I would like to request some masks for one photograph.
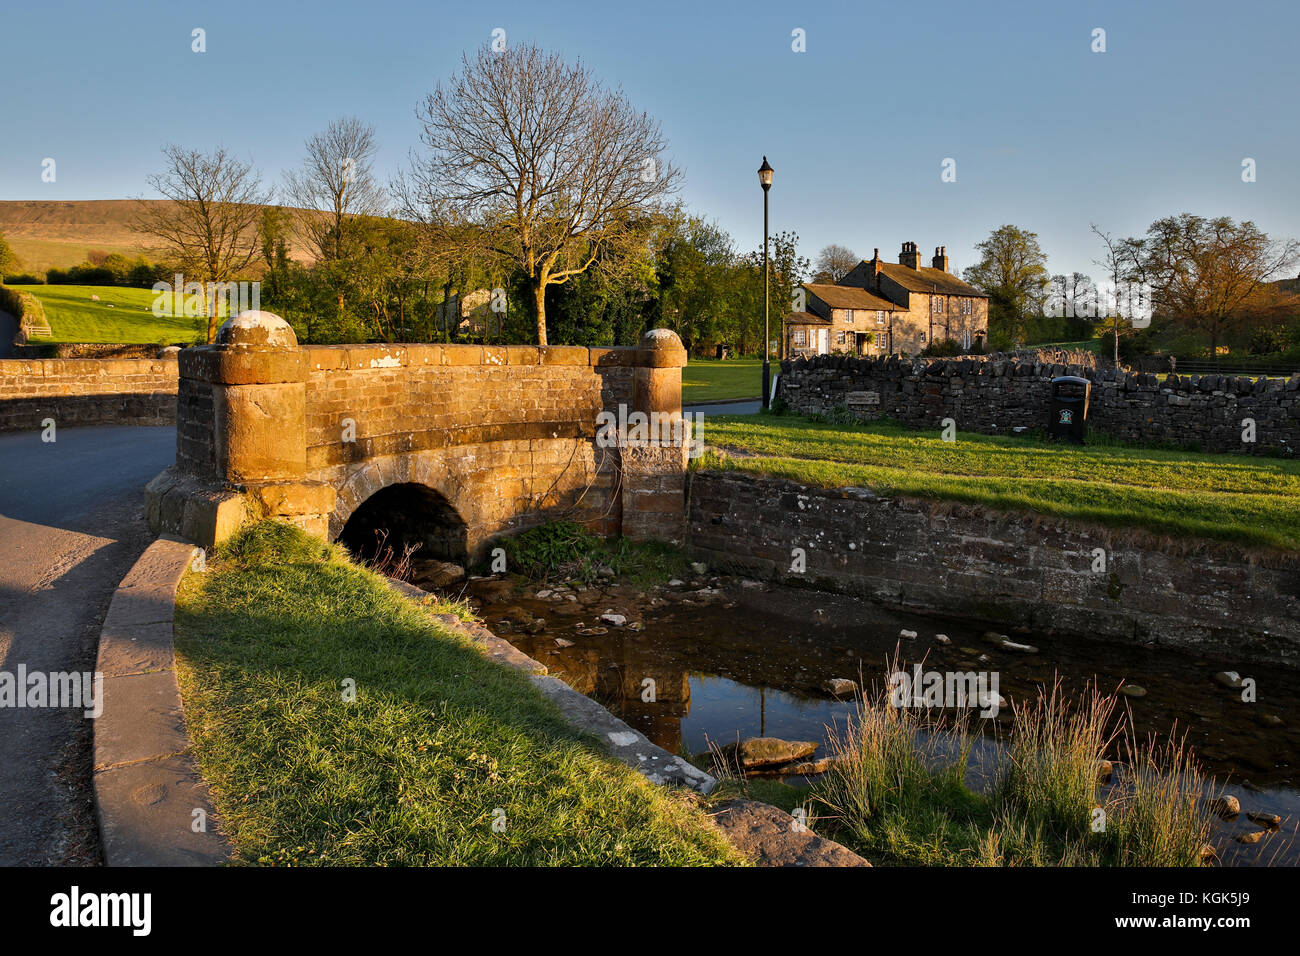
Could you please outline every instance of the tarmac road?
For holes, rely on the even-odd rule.
[[[0,434],[0,674],[16,675],[20,663],[29,673],[85,672],[94,670],[99,628],[116,585],[152,539],[143,520],[145,483],[175,459],[175,430],[171,427],[58,428],[55,442],[43,442],[39,431]],[[18,708],[0,703],[0,865],[80,865],[102,862],[92,800],[92,722],[79,708]]]

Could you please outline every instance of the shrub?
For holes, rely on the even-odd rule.
[[[961,354],[961,349],[956,340],[949,339],[931,341],[920,353],[924,357],[949,357]]]

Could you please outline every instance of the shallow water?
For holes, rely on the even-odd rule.
[[[698,594],[699,587],[642,590],[616,585],[549,600],[507,597],[478,581],[470,589],[485,601],[481,612],[486,624],[582,692],[592,696],[666,750],[696,754],[751,736],[818,741],[824,755],[831,725],[843,727],[855,704],[838,700],[821,688],[832,677],[880,685],[896,647],[907,666],[922,662],[927,670],[997,672],[1000,692],[1011,704],[1029,699],[1059,675],[1065,693],[1080,694],[1091,681],[1111,692],[1122,683],[1145,688],[1146,696],[1121,698],[1139,735],[1183,733],[1207,771],[1241,800],[1243,810],[1279,813],[1283,828],[1253,845],[1238,844],[1232,837],[1261,829],[1244,817],[1221,824],[1215,843],[1225,864],[1300,864],[1296,824],[1300,817],[1300,671],[1274,667],[1252,668],[1230,658],[1199,658],[1171,650],[1011,632],[1010,639],[1038,647],[1037,655],[1006,651],[984,640],[985,625],[889,611],[846,596],[776,586],[746,587],[736,580],[722,580],[719,594]],[[1212,680],[1223,669],[1256,679],[1258,700],[1252,704]],[[609,609],[645,626],[640,632],[600,623],[597,616]],[[1004,711],[997,719],[974,721],[991,739],[1003,734],[1010,715]],[[544,631],[521,633],[519,619],[544,619]],[[644,701],[647,678],[654,681],[655,701]],[[608,628],[604,634],[580,634],[593,625]],[[916,639],[899,639],[903,629],[917,631]],[[940,632],[952,640],[947,646],[933,640]]]

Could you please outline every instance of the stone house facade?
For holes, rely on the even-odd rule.
[[[929,266],[923,265],[916,242],[903,242],[898,264],[882,262],[877,248],[872,260],[864,260],[833,285],[808,283],[800,287],[804,309],[790,313],[784,320],[784,355],[796,357],[820,354],[843,353],[865,356],[920,352],[930,344],[950,340],[963,352],[981,352],[987,340],[988,296],[951,273],[945,247],[937,247]]]

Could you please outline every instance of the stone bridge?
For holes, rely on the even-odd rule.
[[[215,345],[186,349],[179,356],[176,463],[159,474],[147,488],[148,520],[154,531],[177,533],[204,547],[220,542],[248,521],[270,516],[289,521],[316,535],[354,545],[372,544],[376,529],[401,527],[404,541],[424,544],[423,556],[479,560],[493,539],[552,519],[576,520],[602,533],[678,541],[683,533],[686,449],[681,442],[609,441],[598,434],[598,415],[641,412],[681,419],[681,372],[687,356],[674,332],[648,331],[637,347],[608,348],[452,345],[381,345],[299,346],[289,324],[268,312],[244,313],[223,325]]]

